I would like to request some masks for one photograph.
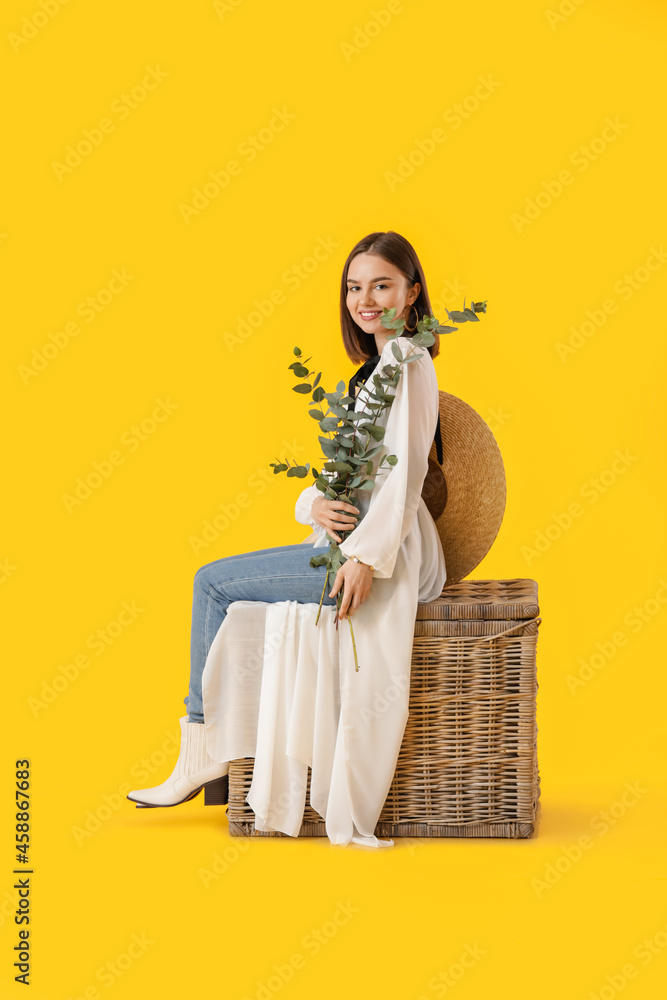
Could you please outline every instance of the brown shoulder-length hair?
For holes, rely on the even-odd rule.
[[[373,335],[365,332],[353,319],[347,306],[347,279],[351,262],[360,253],[371,253],[387,260],[400,270],[408,281],[409,287],[420,282],[420,291],[412,306],[416,307],[418,320],[433,315],[423,270],[414,248],[406,239],[395,231],[374,232],[364,237],[354,246],[345,263],[342,274],[340,298],[340,319],[344,347],[350,360],[358,365],[378,353]],[[434,332],[435,342],[427,348],[433,359],[439,354],[439,334]],[[407,322],[412,326],[416,324],[415,314],[411,307]],[[413,334],[409,331],[404,331],[403,335],[408,339]]]

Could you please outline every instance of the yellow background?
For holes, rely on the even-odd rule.
[[[263,0],[170,4],[72,0],[45,17],[37,0],[3,6],[4,181],[0,249],[4,274],[2,626],[4,697],[0,968],[3,996],[23,995],[13,980],[13,770],[16,757],[32,759],[33,999],[191,995],[382,998],[487,997],[657,996],[666,974],[664,647],[665,643],[665,265],[641,271],[667,241],[664,192],[665,4],[656,0],[586,0],[580,3],[521,2],[276,4]],[[403,841],[384,853],[331,846],[327,839],[230,839],[224,809],[204,808],[202,798],[172,810],[136,811],[118,791],[166,779],[187,687],[193,574],[200,565],[233,553],[301,541],[310,530],[292,519],[300,482],[273,475],[268,465],[295,441],[301,461],[319,460],[313,425],[287,371],[295,343],[313,358],[329,388],[353,372],[339,339],[338,290],[344,257],[363,234],[391,228],[408,237],[421,257],[436,313],[487,298],[488,315],[444,339],[436,366],[440,387],[473,405],[495,432],[508,474],[507,508],[499,536],[473,577],[537,579],[543,620],[538,645],[538,743],[543,813],[538,837],[528,841],[460,840]],[[180,207],[234,157],[242,169],[187,222]],[[62,497],[118,449],[124,460],[70,512]],[[37,712],[33,702],[76,656],[88,652],[90,664]],[[284,298],[240,344],[224,337],[277,289]],[[447,135],[403,182],[386,179],[438,127]],[[114,127],[59,178],[56,164],[106,117]],[[86,643],[117,619],[124,602],[142,609],[101,654]],[[114,269],[129,277],[90,323],[76,309],[108,287]],[[81,330],[26,380],[25,369],[73,321]],[[525,226],[515,219],[568,168],[573,181],[548,198]],[[158,400],[169,400],[173,411],[133,446],[133,427],[150,417]],[[321,239],[332,248],[297,288],[289,277],[311,255]],[[133,108],[122,103],[149,68],[165,73]],[[192,543],[223,505],[229,524],[200,549]],[[251,134],[268,140],[251,162],[240,153]],[[588,319],[593,324],[563,361],[562,347]],[[294,116],[281,130],[266,134],[277,108]],[[474,101],[480,78],[495,80],[493,92]],[[90,837],[76,837],[91,816],[103,817]],[[620,124],[616,136],[600,144],[607,118]],[[149,781],[135,780],[142,759],[153,760]],[[295,954],[302,967],[272,981]],[[458,981],[458,960],[476,954]],[[239,492],[251,497],[246,508],[233,509]],[[589,678],[574,687],[584,660]]]

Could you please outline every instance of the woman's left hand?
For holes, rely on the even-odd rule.
[[[344,584],[343,594],[340,607],[334,619],[342,620],[347,616],[351,616],[366,599],[370,592],[373,579],[373,571],[365,564],[355,562],[348,558],[337,572],[334,584],[330,593],[330,597],[335,597]]]

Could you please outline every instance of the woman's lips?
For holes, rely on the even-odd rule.
[[[383,313],[379,310],[377,311],[373,311],[366,314],[360,311],[359,314],[362,319],[366,321],[372,321],[378,317]]]

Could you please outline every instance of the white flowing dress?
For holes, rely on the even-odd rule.
[[[287,600],[274,603],[233,601],[209,651],[203,675],[203,693],[207,748],[212,758],[220,762],[254,756],[253,780],[246,800],[255,813],[255,829],[298,836],[305,806],[307,767],[311,768],[310,804],[324,819],[330,843],[377,847],[392,846],[394,841],[377,839],[374,830],[392,782],[407,720],[412,649],[417,603],[436,600],[446,581],[445,561],[438,531],[421,495],[439,412],[438,384],[433,361],[428,351],[400,335],[396,340],[405,356],[411,349],[422,357],[403,366],[392,406],[381,411],[375,422],[385,427],[384,447],[373,463],[376,469],[383,454],[398,456],[397,465],[378,471],[372,491],[358,491],[354,501],[360,512],[357,524],[340,546],[345,557],[356,556],[376,568],[369,596],[351,617],[360,669],[356,672],[349,620],[334,623],[335,605],[323,605],[316,625],[318,605]],[[320,493],[314,484],[305,488],[296,502],[295,519],[314,528],[302,545],[327,546],[326,532],[309,516],[313,501]],[[395,361],[389,340],[366,385],[373,390],[373,374]],[[366,393],[361,385],[354,409],[363,410]]]

